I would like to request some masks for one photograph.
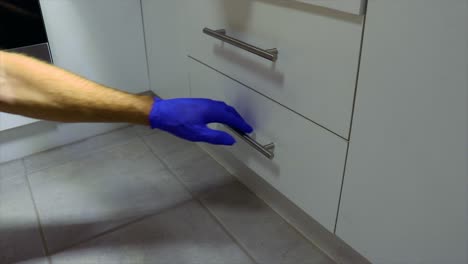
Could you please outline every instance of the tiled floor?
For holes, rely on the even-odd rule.
[[[76,143],[0,165],[0,263],[80,263],[106,263],[215,264],[282,263],[295,264],[318,263],[333,263],[325,254],[306,240],[264,203],[241,184],[221,166],[196,145],[176,138],[168,134],[138,126],[131,126]]]

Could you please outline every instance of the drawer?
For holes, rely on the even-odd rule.
[[[294,1],[286,1],[264,0],[260,1],[242,0],[186,0],[187,7],[185,40],[188,55],[212,67],[322,126],[345,138],[348,138],[357,73],[363,22],[363,17],[340,12]],[[205,27],[214,30],[225,29],[226,35],[265,50],[276,48],[279,52],[277,60],[273,62],[203,33]]]
[[[352,14],[361,15],[365,14],[367,4],[367,0],[336,0],[332,1],[328,0],[295,0],[297,1],[311,4],[328,8],[338,10],[344,12],[350,13]]]
[[[263,145],[273,142],[275,146],[273,160],[267,158],[241,138],[237,137],[237,144],[231,147],[227,147],[235,156],[320,223],[331,231],[333,231],[337,211],[347,144],[345,140],[316,125],[284,107],[231,79],[189,58],[189,65],[191,92],[193,97],[211,98],[224,101],[236,108],[256,130],[250,136],[255,140]],[[224,125],[216,124],[215,128],[224,128]]]

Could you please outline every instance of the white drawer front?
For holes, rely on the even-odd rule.
[[[300,2],[316,5],[341,11],[358,15],[362,15],[365,14],[365,9],[367,2],[367,0],[296,0]]]
[[[346,138],[348,137],[356,79],[362,31],[362,17],[324,9],[311,5],[302,4],[292,1],[280,1],[266,0],[262,1],[240,0],[233,1],[211,0],[186,0],[187,5],[185,41],[190,56],[211,66],[315,122]],[[206,27],[214,30],[225,29],[227,35],[264,49],[276,48],[279,52],[277,61],[273,62],[204,34],[202,30]]]
[[[189,63],[191,90],[192,96],[222,100],[235,107],[256,130],[251,136],[264,145],[274,141],[275,147],[275,157],[271,160],[266,158],[256,150],[237,137],[238,144],[230,148],[234,155],[314,218],[331,231],[333,230],[337,211],[341,182],[345,159],[346,141],[329,132],[252,90],[191,59]],[[217,125],[218,129],[224,126]]]

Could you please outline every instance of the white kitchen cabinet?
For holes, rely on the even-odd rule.
[[[344,138],[348,138],[357,73],[363,22],[363,16],[352,15],[332,10],[326,10],[313,5],[300,4],[295,1],[286,1],[266,0],[262,1],[240,0],[235,1],[225,0],[186,0],[185,9],[191,10],[184,15],[186,22],[184,40],[188,55],[239,81]],[[274,62],[215,38],[202,32],[205,27],[212,30],[224,29],[226,35],[263,49],[277,49],[279,58]]]
[[[245,164],[329,230],[333,231],[335,222],[347,145],[346,141],[265,97],[203,65],[190,59],[189,65],[191,93],[193,97],[211,98],[224,101],[237,109],[254,128],[255,132],[251,136],[262,145],[275,143],[274,157],[270,160],[240,138],[237,138],[238,144],[230,148],[221,147],[230,151]]]
[[[97,9],[80,7],[84,14],[71,12],[71,1],[42,0],[50,4],[45,10],[45,14],[64,8],[65,12],[57,17],[72,19],[78,26],[75,31],[83,36],[77,44],[64,37],[73,36],[67,28],[45,21],[60,31],[50,40],[63,38],[73,50],[92,51],[89,56],[70,55],[64,46],[58,50],[77,65],[62,61],[61,66],[78,69],[86,77],[105,80],[116,73],[107,69],[114,65],[120,74],[133,73],[129,83],[141,78],[142,83],[130,87],[144,87],[147,71],[134,61],[134,52],[143,50],[141,32],[135,28],[139,21],[124,14],[123,9],[137,17],[139,10],[143,12],[147,54],[152,89],[162,97],[205,97],[223,100],[236,107],[257,131],[250,136],[262,144],[275,143],[275,157],[270,161],[237,136],[239,143],[233,147],[216,147],[230,153],[329,231],[336,229],[336,234],[355,249],[376,263],[468,263],[468,239],[468,172],[466,167],[468,138],[467,79],[468,63],[468,5],[466,0],[431,0],[395,1],[369,0],[360,68],[359,64],[363,23],[364,1],[276,0],[162,0],[158,1],[142,0],[142,10],[127,6],[125,0],[111,6],[110,0],[101,0],[112,10],[104,17],[111,17],[115,10],[119,21],[132,21],[131,25],[121,25],[128,32],[124,36],[107,22],[89,31],[89,24],[96,24]],[[204,27],[226,30],[226,34],[264,49],[278,48],[278,61],[271,62],[202,33]],[[108,49],[106,38],[118,44],[119,49]],[[94,13],[93,19],[81,21],[81,16]],[[341,177],[347,163],[343,186]],[[132,52],[117,55],[115,50]],[[354,120],[351,115],[356,98]],[[344,161],[349,142],[348,161]],[[126,40],[118,43],[117,36]],[[335,222],[339,205],[339,212],[336,227]],[[127,46],[137,39],[135,46]]]
[[[468,30],[468,2],[464,0],[440,0],[384,1],[369,1],[363,47],[363,52],[349,153],[336,234],[374,263],[423,264],[468,264],[468,152]]]
[[[177,97],[189,97],[188,74],[185,64],[186,54],[184,50],[185,44],[183,37],[184,18],[186,14],[186,10],[184,7],[184,0],[142,0],[142,5],[147,53],[150,83],[151,88],[155,93],[164,98]]]

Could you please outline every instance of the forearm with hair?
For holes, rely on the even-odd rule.
[[[40,119],[63,122],[120,122],[149,125],[149,115],[153,101],[153,97],[132,94],[106,87],[54,66],[23,55],[0,51],[0,111]]]

